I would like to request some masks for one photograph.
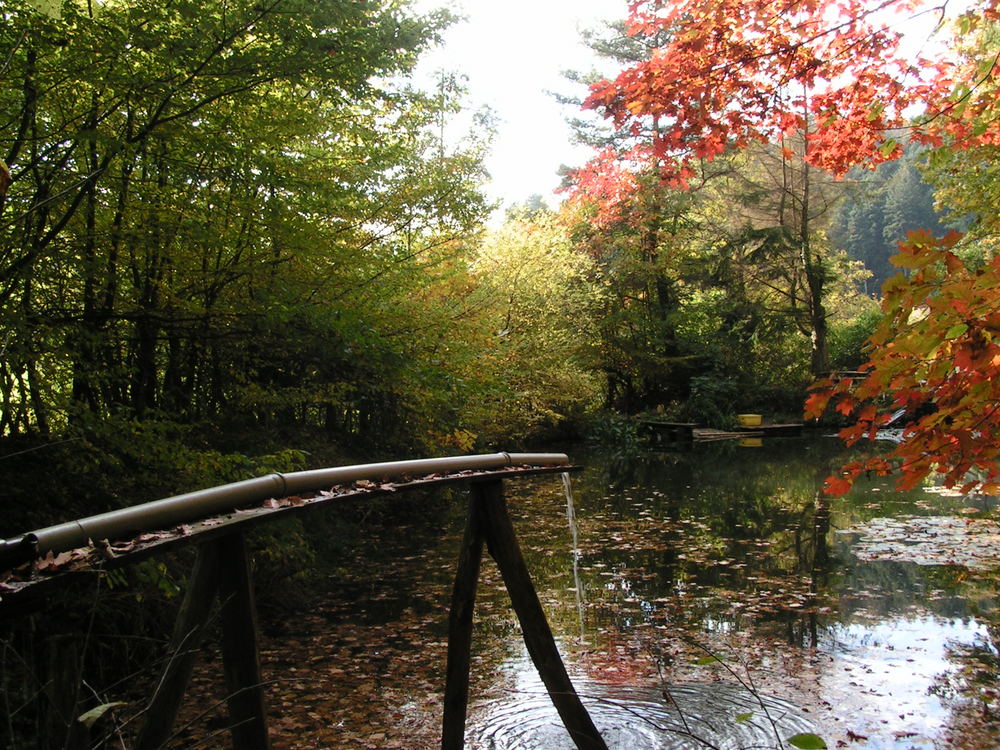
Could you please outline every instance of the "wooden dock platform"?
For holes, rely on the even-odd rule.
[[[776,424],[764,424],[752,427],[737,427],[729,431],[699,427],[696,423],[682,422],[670,422],[654,420],[639,420],[640,433],[653,445],[702,442],[753,437],[781,437],[798,436],[802,435],[803,423]]]
[[[690,442],[694,440],[695,436],[696,423],[658,421],[660,420],[639,420],[640,433],[643,434],[655,443],[666,442]]]
[[[744,428],[739,431],[725,431],[706,428],[698,428],[694,430],[694,440],[697,442],[709,442],[723,440],[736,440],[751,437],[763,437],[764,433],[754,428]]]
[[[801,436],[803,428],[803,423],[773,424],[769,424],[765,423],[758,426],[750,427],[740,427],[736,429],[746,436],[750,433],[761,433],[766,437],[778,437]]]

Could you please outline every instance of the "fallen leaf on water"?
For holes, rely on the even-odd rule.
[[[102,704],[80,715],[77,720],[89,729],[108,711],[120,706],[124,706],[128,704],[122,701],[116,701]]]
[[[877,518],[851,528],[848,532],[860,535],[853,549],[859,560],[872,561],[876,560],[915,563],[921,565],[958,565],[978,569],[989,569],[1000,564],[1000,538],[996,524],[985,520],[947,516]]]

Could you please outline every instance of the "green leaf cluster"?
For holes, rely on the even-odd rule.
[[[300,0],[159,3],[142,0],[65,3],[60,13],[26,0],[4,4],[0,43],[0,156],[10,172],[10,185],[0,199],[0,435],[56,435],[103,419],[166,419],[185,424],[209,424],[227,434],[315,429],[352,448],[391,450],[436,427],[454,426],[461,406],[450,404],[457,376],[441,350],[466,312],[472,237],[489,208],[481,194],[483,138],[446,148],[439,135],[439,123],[461,106],[457,86],[426,94],[406,82],[419,55],[451,20],[445,12],[418,16],[398,2],[313,3]]]
[[[554,214],[544,209],[511,216],[505,224],[487,234],[470,269],[476,282],[481,333],[486,341],[474,367],[484,391],[470,407],[469,417],[484,442],[497,445],[502,438],[524,441],[561,435],[577,427],[599,401],[602,386],[598,370],[597,333],[604,302],[604,289],[595,280],[596,270],[592,258],[573,249],[566,228]]]

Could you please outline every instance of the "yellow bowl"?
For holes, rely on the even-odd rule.
[[[739,414],[737,416],[741,426],[746,427],[753,427],[760,426],[762,421],[762,416],[758,414]]]

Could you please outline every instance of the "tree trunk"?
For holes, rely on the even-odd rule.
[[[132,376],[131,399],[132,408],[136,415],[142,415],[146,410],[155,406],[157,381],[156,355],[158,331],[158,324],[147,314],[143,314],[136,323],[135,330],[134,360]]]
[[[829,371],[829,363],[827,341],[827,317],[823,302],[824,286],[824,273],[822,268],[816,268],[814,258],[806,269],[806,277],[809,293],[809,307],[811,331],[811,346],[810,369],[812,375],[817,376]]]
[[[802,203],[800,221],[800,241],[801,262],[807,285],[811,348],[810,359],[810,371],[815,377],[828,370],[827,333],[826,311],[823,302],[825,279],[825,270],[813,255],[810,234],[810,186],[811,168],[807,161],[809,150],[808,123],[803,136],[803,174]],[[803,99],[808,102],[808,91]]]

